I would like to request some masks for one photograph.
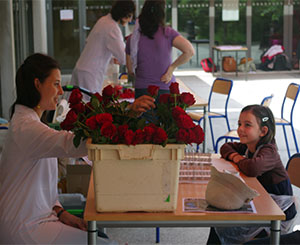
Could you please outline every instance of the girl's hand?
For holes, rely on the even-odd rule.
[[[66,211],[65,211],[59,216],[59,220],[63,223],[70,226],[81,229],[81,230],[86,231],[87,231],[87,222],[80,218],[73,215]]]
[[[229,159],[234,163],[237,163],[242,160],[246,158],[244,157],[238,153],[236,152],[233,153],[229,155]]]
[[[169,66],[166,73],[164,74],[163,75],[160,80],[161,82],[166,83],[166,84],[170,82],[172,78],[174,69],[173,68],[172,66]]]

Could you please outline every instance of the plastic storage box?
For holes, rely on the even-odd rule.
[[[184,155],[184,145],[178,144],[173,144],[163,147],[159,145],[143,144],[134,146],[120,145],[102,145],[92,144],[88,140],[87,145],[89,158],[93,163],[94,185],[95,192],[96,210],[99,212],[114,212],[137,211],[147,211],[151,212],[156,211],[175,211],[177,204],[177,198],[180,162]]]

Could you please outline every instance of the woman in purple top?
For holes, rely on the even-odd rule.
[[[147,93],[147,89],[149,85],[155,85],[160,88],[159,95],[165,93],[169,93],[169,86],[171,82],[175,82],[175,78],[173,75],[173,71],[179,66],[187,62],[194,54],[194,50],[191,43],[170,27],[165,27],[165,0],[146,0],[139,18],[136,22],[135,28],[132,35],[128,38],[126,48],[126,62],[129,75],[135,75],[135,98]],[[172,63],[171,55],[172,51],[172,47],[179,49],[183,53]]]

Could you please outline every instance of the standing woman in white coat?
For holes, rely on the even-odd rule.
[[[59,96],[63,94],[61,83],[61,75],[58,63],[47,55],[35,54],[28,57],[17,71],[16,80],[17,98],[11,110],[11,120],[0,163],[0,243],[29,244],[87,244],[87,226],[85,221],[71,214],[64,210],[58,200],[57,185],[57,157],[77,157],[86,155],[87,151],[83,143],[78,149],[73,146],[73,133],[65,131],[55,131],[40,121],[43,112],[47,110],[55,110]],[[99,238],[100,244],[109,244],[111,240]]]
[[[72,74],[71,84],[87,89],[92,92],[97,92],[101,93],[105,75],[109,63],[113,56],[116,58],[119,64],[125,65],[126,61],[125,54],[125,45],[122,33],[119,27],[119,24],[125,26],[132,18],[135,11],[135,6],[133,0],[116,0],[109,14],[99,19],[89,34],[84,48],[77,62]]]

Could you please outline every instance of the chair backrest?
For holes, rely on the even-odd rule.
[[[300,153],[296,153],[290,158],[287,164],[286,169],[288,173],[291,183],[296,186],[300,188]]]
[[[296,102],[299,94],[299,90],[300,90],[299,84],[294,83],[290,83],[288,87],[284,98],[283,101],[281,111],[281,118],[284,118],[285,110],[285,105],[288,97],[292,102],[293,100],[292,106],[290,108],[290,113],[289,111],[290,117],[290,122],[292,122],[293,117],[293,113]]]
[[[272,101],[272,99],[274,95],[272,93],[271,95],[264,98],[263,99],[261,103],[262,106],[269,107]]]
[[[208,111],[210,111],[210,107],[212,98],[213,97],[213,93],[215,93],[223,95],[227,95],[225,105],[225,114],[227,114],[227,108],[231,91],[232,90],[233,82],[234,81],[226,79],[220,78],[216,78],[212,86],[209,97],[208,102]]]

